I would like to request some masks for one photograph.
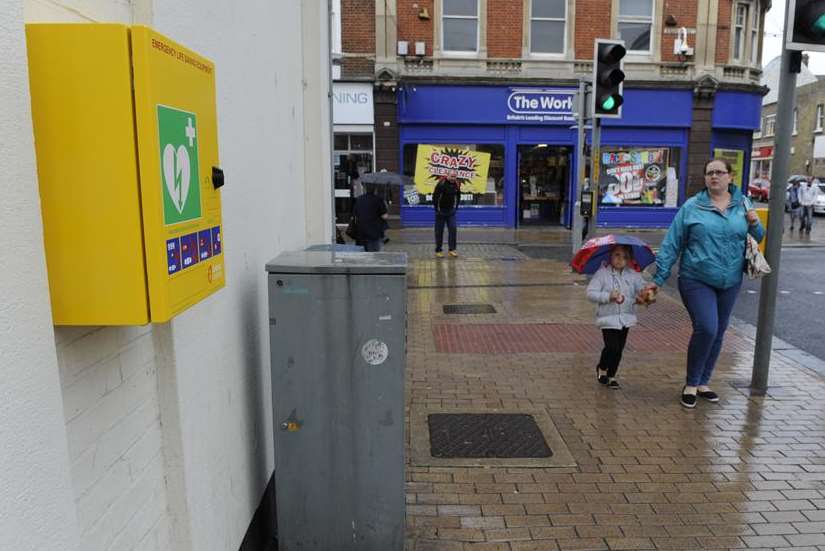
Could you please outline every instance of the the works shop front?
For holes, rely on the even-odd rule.
[[[513,227],[550,226],[572,227],[572,208],[578,193],[575,111],[575,89],[502,86],[453,86],[406,83],[398,89],[398,114],[402,170],[415,181],[405,188],[400,218],[404,226],[425,226],[433,224],[432,191],[438,178],[450,173],[458,178],[462,194],[457,218],[462,225]],[[686,196],[688,142],[693,115],[693,89],[636,89],[625,87],[622,119],[603,120],[599,176],[601,196],[599,225],[622,227],[667,227]],[[751,93],[718,91],[712,115],[711,149],[704,156],[717,152],[730,158],[739,172],[737,180],[747,181],[752,130],[758,127],[761,95]]]

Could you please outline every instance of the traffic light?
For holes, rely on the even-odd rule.
[[[594,118],[620,118],[623,99],[623,83],[625,76],[623,69],[623,59],[626,53],[624,42],[619,40],[610,40],[596,39],[595,44],[593,70],[593,96],[592,113]]]
[[[793,50],[802,50],[825,51],[825,0],[790,0],[788,16],[787,48]]]

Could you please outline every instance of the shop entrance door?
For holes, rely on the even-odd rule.
[[[543,225],[563,225],[569,184],[571,148],[564,146],[549,146],[545,144],[518,145],[518,177],[519,189],[518,226]]]

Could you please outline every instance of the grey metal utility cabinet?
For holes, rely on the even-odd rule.
[[[334,253],[327,251],[305,251],[282,254],[266,265],[268,277],[278,539],[280,551],[403,551],[405,528],[404,461],[404,380],[406,339],[406,255],[391,253]]]

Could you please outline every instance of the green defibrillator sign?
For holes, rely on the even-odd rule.
[[[200,218],[201,214],[197,121],[196,114],[158,104],[157,109],[161,169],[164,223],[169,225]]]

